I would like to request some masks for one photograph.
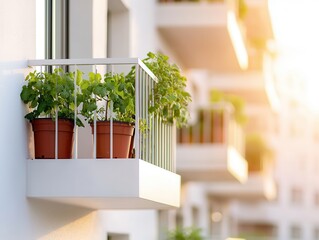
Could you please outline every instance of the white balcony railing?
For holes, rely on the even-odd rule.
[[[244,157],[245,149],[244,137],[242,127],[238,124],[234,118],[233,111],[233,107],[225,102],[221,104],[213,104],[208,107],[202,109],[198,111],[198,120],[196,124],[182,129],[178,131],[178,144],[220,144],[229,145],[233,147]]]
[[[111,69],[111,72],[119,72],[119,70],[130,70],[132,66],[136,68],[135,75],[135,134],[134,139],[135,159],[140,159],[175,173],[175,130],[174,126],[164,124],[158,116],[153,116],[147,112],[153,102],[151,98],[152,94],[152,90],[157,80],[153,73],[145,66],[141,60],[137,59],[120,59],[102,58],[100,59],[77,59],[43,60],[29,60],[27,65],[40,71],[50,68],[62,67],[70,69],[73,71],[80,70],[86,74],[90,71],[96,72],[98,68],[101,74]],[[74,123],[75,127],[74,133],[73,154],[72,159],[84,158],[78,154],[79,144],[79,128]],[[110,157],[112,160],[113,133],[113,118],[111,113],[110,123],[111,127],[110,142]],[[55,159],[57,159],[58,147],[58,121],[56,121],[55,128]],[[96,159],[96,130],[94,130],[93,139],[93,149],[92,158]],[[148,129],[142,132],[140,129],[140,120],[145,121]],[[78,115],[78,109],[74,109],[75,120]],[[96,117],[94,120],[94,129],[96,129]],[[76,86],[76,76],[73,81]],[[55,116],[58,116],[57,111]],[[75,86],[75,92],[77,89]]]

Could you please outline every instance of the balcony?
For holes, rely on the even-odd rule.
[[[273,171],[273,167],[272,163],[269,159],[265,159],[261,161],[262,166],[258,169],[254,169],[249,171],[247,180],[244,184],[226,182],[218,184],[211,185],[207,185],[207,191],[209,196],[213,198],[217,197],[225,199],[229,199],[250,200],[248,201],[257,200],[255,201],[264,200],[273,200],[276,196],[276,185],[274,180]]]
[[[135,105],[135,119],[132,149],[127,157],[116,157],[114,148],[117,144],[115,137],[115,120],[113,121],[115,105],[111,103],[110,114],[110,127],[109,142],[105,144],[103,149],[108,149],[108,157],[100,157],[97,149],[99,142],[97,135],[97,112],[94,112],[94,120],[90,127],[88,123],[82,128],[75,125],[71,159],[60,159],[60,131],[60,125],[55,120],[54,139],[54,156],[49,159],[35,159],[35,153],[33,144],[33,135],[29,135],[30,158],[27,162],[27,197],[39,199],[95,209],[167,209],[179,207],[180,201],[180,176],[175,173],[175,141],[176,135],[174,127],[163,123],[159,117],[149,114],[147,110],[152,101],[149,98],[156,80],[152,72],[138,59],[65,59],[63,60],[29,60],[28,65],[33,68],[42,71],[59,67],[67,69],[75,73],[74,87],[77,83],[77,70],[83,71],[83,78],[88,77],[88,71],[106,73],[111,71],[112,75],[118,72],[128,72],[132,66],[135,67],[135,94],[134,99]],[[84,105],[80,104],[74,111],[74,118],[78,117],[79,110]],[[146,123],[149,127],[146,132],[141,129],[141,122]],[[80,101],[78,96],[73,102]],[[55,116],[59,116],[57,109]]]
[[[228,198],[244,200],[258,200],[273,200],[276,196],[276,185],[274,179],[274,165],[273,154],[271,150],[267,145],[262,135],[254,133],[247,135],[246,140],[246,147],[245,156],[247,160],[248,164],[248,178],[246,182],[242,184],[234,183],[221,183],[217,185],[211,185],[207,186],[208,193],[212,198],[217,197],[226,199]]]
[[[266,72],[250,71],[243,74],[232,73],[224,74],[214,74],[209,83],[209,88],[214,89],[219,89],[223,92],[227,94],[232,94],[241,97],[247,104],[247,110],[251,112],[250,106],[271,106],[270,102],[273,100],[271,97],[272,96],[269,89],[270,87],[268,81],[271,81],[270,73]]]
[[[197,124],[188,128],[181,129],[178,134],[177,157],[177,171],[182,177],[182,181],[218,181],[245,182],[247,177],[247,163],[244,157],[244,136],[241,128],[234,118],[232,112],[233,110],[231,106],[226,104],[215,104],[199,111]]]
[[[245,44],[245,34],[238,16],[238,1],[234,0],[228,1],[201,1],[197,2],[183,1],[159,1],[157,9],[157,26],[164,43],[175,52],[177,57],[183,66],[190,69],[210,69],[216,71],[231,71],[245,69],[248,64],[248,56]]]

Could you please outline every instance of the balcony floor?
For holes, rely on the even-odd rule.
[[[207,189],[208,193],[212,198],[217,197],[225,199],[253,200],[273,200],[276,196],[276,188],[275,183],[273,179],[264,175],[261,173],[255,173],[253,174],[249,174],[246,182],[242,184],[238,183],[232,183],[226,182],[218,184],[211,185],[207,185]]]
[[[100,159],[96,160],[92,159],[79,159],[75,160],[28,160],[27,165],[27,196],[31,198],[35,198],[64,203],[94,209],[167,209],[179,207],[180,201],[180,176],[176,174],[141,160],[129,159],[122,159],[110,160]]]

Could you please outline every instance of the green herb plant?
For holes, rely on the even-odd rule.
[[[151,99],[154,99],[154,104],[149,107],[149,113],[159,115],[164,122],[170,124],[176,123],[176,127],[181,127],[187,124],[187,122],[189,115],[187,107],[191,99],[190,94],[185,90],[186,86],[187,79],[181,73],[179,67],[175,64],[169,64],[169,57],[159,53],[155,54],[150,51],[147,56],[143,61],[146,65],[154,74],[157,77],[158,81],[155,85]]]
[[[56,68],[52,73],[35,71],[29,73],[26,77],[27,84],[23,86],[20,95],[21,100],[30,107],[30,112],[24,116],[25,118],[31,121],[40,117],[48,117],[54,119],[56,118],[56,110],[58,110],[58,117],[68,119],[74,120],[74,112],[76,107],[75,103],[74,82],[75,72],[66,72],[61,68]],[[77,118],[76,122],[78,126],[84,126],[80,119]],[[77,71],[77,81],[80,81],[81,76],[81,72]]]
[[[113,105],[113,116],[114,120],[123,122],[134,123],[135,104],[134,106],[135,98],[135,88],[133,83],[129,81],[126,81],[124,74],[119,74],[105,73],[103,80],[101,74],[90,72],[88,80],[84,80],[80,83],[81,93],[77,99],[82,103],[83,103],[81,113],[88,122],[93,122],[96,113],[96,120],[101,121],[107,121],[110,117],[109,110],[111,107],[111,102]]]
[[[228,94],[226,94],[222,92],[217,90],[213,90],[211,93],[211,102],[214,103],[219,103],[224,102],[228,103],[232,105],[234,109],[234,116],[235,120],[238,124],[243,125],[247,122],[247,116],[245,113],[245,103],[243,99],[236,95]]]

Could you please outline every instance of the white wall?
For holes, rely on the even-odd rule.
[[[19,96],[27,69],[26,59],[33,59],[35,56],[35,1],[28,1],[20,0],[8,1],[0,0],[0,47],[1,45],[0,57],[1,61],[0,66],[0,107],[1,111],[0,124],[0,195],[1,202],[0,213],[0,239],[12,240],[27,239],[34,240],[66,224],[71,222],[89,212],[88,210],[81,209],[53,204],[32,200],[26,198],[26,159],[28,158],[27,143],[27,139],[29,128],[28,122],[24,119],[25,109],[21,101]]]
[[[108,20],[107,33],[107,57],[119,57],[126,58],[130,56],[130,41],[131,43],[130,34],[130,13],[129,8],[120,1],[110,0],[108,6],[108,15],[107,22]]]
[[[34,56],[35,41],[33,24],[35,19],[35,10],[34,5],[22,0],[20,1],[8,1],[1,0],[0,19],[0,105],[1,112],[0,123],[0,191],[1,205],[0,209],[1,213],[0,218],[0,239],[13,239],[15,235],[19,240],[27,230],[25,224],[21,224],[22,219],[25,219],[27,208],[25,200],[25,164],[24,160],[27,153],[26,144],[26,131],[25,122],[23,118],[23,107],[19,98],[19,92],[24,79],[23,74],[26,63],[25,59]],[[17,226],[21,228],[21,236],[18,235]]]
[[[155,14],[156,0],[130,0],[131,13],[130,11],[131,17],[131,27],[130,25],[131,31],[131,56],[134,57],[144,58],[149,51],[157,51],[156,45],[156,41]]]
[[[129,235],[129,240],[158,240],[158,228],[157,230],[158,223],[158,219],[157,212],[153,210],[118,210],[116,211],[101,211],[100,213],[103,220],[104,227],[107,233],[120,233]]]

